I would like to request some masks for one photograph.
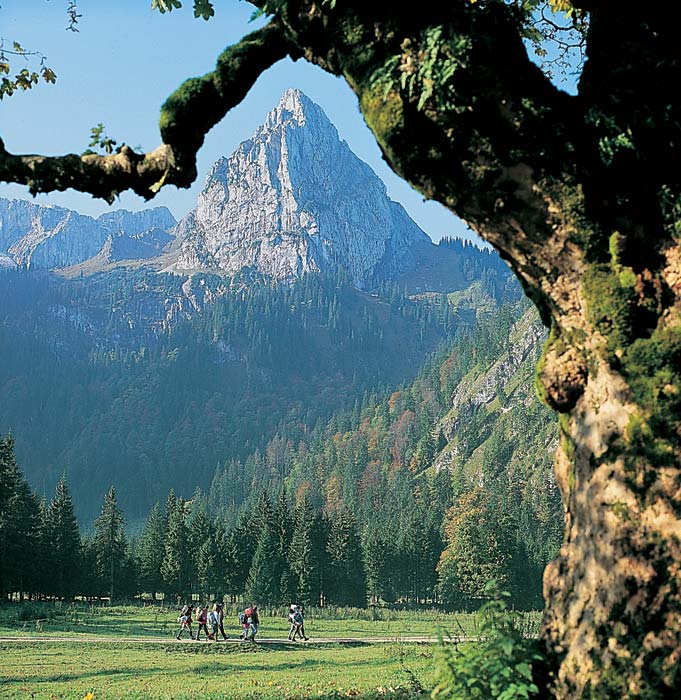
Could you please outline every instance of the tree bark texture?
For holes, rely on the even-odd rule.
[[[208,128],[243,95],[262,69],[284,55],[301,56],[348,81],[389,165],[427,198],[437,200],[464,219],[508,261],[551,330],[536,376],[539,395],[560,414],[561,440],[555,466],[565,503],[566,533],[560,556],[545,570],[544,587],[547,606],[542,631],[548,662],[550,694],[557,698],[681,698],[681,486],[680,443],[681,421],[681,167],[680,59],[673,3],[649,3],[630,9],[610,3],[574,2],[590,13],[587,58],[576,97],[562,92],[529,60],[522,39],[520,13],[507,3],[491,0],[420,4],[278,0],[266,4],[277,16],[271,27],[227,50],[215,73],[186,82],[164,105],[160,130],[171,159],[154,173],[169,172],[167,182],[184,183],[195,177],[194,156]],[[36,190],[60,188],[58,182],[41,181]],[[1,167],[0,177],[12,180],[12,166]],[[211,113],[203,118],[196,108],[213,104]]]

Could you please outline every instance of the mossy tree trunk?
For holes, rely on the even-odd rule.
[[[562,436],[556,466],[566,510],[566,537],[558,559],[547,568],[544,582],[547,607],[542,633],[550,662],[552,693],[559,698],[663,698],[681,690],[681,677],[677,672],[681,642],[681,475],[679,449],[681,394],[681,256],[677,229],[680,211],[678,93],[680,61],[671,17],[657,7],[632,13],[592,8],[587,60],[576,98],[557,90],[528,59],[511,10],[496,3],[420,8],[416,11],[372,7],[326,14],[317,5],[304,5],[295,13],[290,2],[281,14],[285,27],[310,60],[346,78],[359,97],[361,109],[392,167],[427,197],[438,200],[465,219],[508,260],[552,331],[537,373],[539,395],[559,413]]]
[[[9,155],[0,143],[0,178],[28,183],[35,192],[72,186],[109,198],[126,186],[150,198],[161,184],[187,185],[195,176],[194,156],[207,130],[244,95],[259,73],[284,55],[302,57],[345,79],[358,96],[360,107],[392,168],[426,196],[447,206],[496,247],[512,267],[551,331],[537,374],[539,393],[560,415],[562,438],[555,464],[564,499],[567,523],[565,541],[557,560],[548,567],[544,582],[547,607],[542,633],[548,655],[552,693],[558,698],[676,698],[680,690],[681,616],[681,469],[679,458],[681,423],[681,166],[680,56],[673,3],[621,4],[574,1],[590,13],[587,58],[577,97],[559,91],[526,56],[519,13],[502,0],[462,0],[413,6],[383,2],[269,0],[276,19],[221,55],[215,72],[186,82],[164,105],[160,124],[164,145],[146,157],[127,153],[58,159]]]

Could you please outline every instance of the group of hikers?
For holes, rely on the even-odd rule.
[[[224,628],[224,604],[215,602],[212,607],[200,604],[195,608],[190,604],[185,604],[177,620],[180,626],[175,639],[180,640],[184,632],[188,632],[191,639],[201,640],[201,631],[205,632],[205,641],[218,641],[221,635],[223,640],[229,639]],[[239,613],[238,619],[243,631],[239,636],[240,640],[255,642],[255,637],[258,631],[259,623],[258,605],[252,605]],[[304,624],[304,607],[291,603],[289,610],[288,619],[290,626],[288,641],[295,641],[296,637],[307,641]],[[193,622],[197,622],[196,638],[194,635],[192,626]]]

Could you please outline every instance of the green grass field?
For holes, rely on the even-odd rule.
[[[178,611],[175,607],[147,606],[116,606],[90,605],[83,603],[64,604],[56,603],[21,604],[0,606],[0,636],[78,636],[82,635],[107,636],[162,637],[170,639],[177,628]],[[306,616],[306,631],[309,637],[380,637],[435,636],[441,631],[446,635],[475,635],[475,615],[463,613],[449,614],[434,610],[410,611],[348,609],[311,609]],[[260,637],[285,639],[288,631],[285,608],[263,608],[261,612]],[[236,637],[240,632],[236,608],[227,608],[225,614],[225,629],[230,636]],[[526,617],[528,631],[538,627],[540,613],[528,613]]]
[[[46,644],[13,643],[0,646],[0,697],[30,700],[81,700],[92,691],[95,700],[114,700],[120,698],[137,698],[189,700],[195,698],[232,699],[327,698],[365,696],[371,692],[384,697],[410,697],[418,695],[410,691],[416,678],[425,688],[430,687],[433,645],[405,645],[397,644],[354,646],[331,645],[299,647],[293,649],[253,645],[178,645],[158,646],[100,643],[62,643]],[[377,688],[405,690],[382,694]]]
[[[13,638],[0,644],[0,698],[35,700],[83,700],[88,693],[94,693],[92,700],[138,699],[189,700],[196,698],[254,700],[357,697],[409,699],[423,697],[418,689],[432,687],[435,644],[404,643],[401,637],[442,634],[476,634],[474,615],[448,615],[436,611],[402,612],[386,610],[311,610],[305,622],[310,639],[331,637],[386,638],[390,641],[380,644],[294,644],[286,642],[288,628],[283,609],[262,610],[260,637],[283,641],[266,645],[174,642],[178,610],[156,606],[107,606],[83,604],[29,604],[0,606],[0,637]],[[226,611],[226,630],[233,638],[239,634],[236,609]],[[75,641],[31,642],[34,637],[73,637]],[[526,617],[529,632],[537,628],[539,616],[534,612]],[[159,644],[126,642],[125,637],[144,637]],[[103,641],[83,642],[91,636]]]

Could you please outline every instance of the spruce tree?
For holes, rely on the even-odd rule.
[[[52,544],[49,538],[49,534],[50,530],[48,516],[48,504],[46,498],[38,499],[38,517],[36,539],[36,547],[35,558],[44,564],[40,567],[35,567],[34,591],[38,597],[45,596],[50,586],[50,582],[53,576],[50,557]],[[81,584],[83,574],[85,570],[85,563],[83,557],[82,542],[79,554],[79,568],[81,575]],[[84,593],[79,584],[79,592]]]
[[[290,568],[290,550],[294,524],[293,501],[284,487],[281,491],[277,500],[274,513],[276,534],[278,545],[279,560],[281,564],[281,569],[279,573],[279,593],[281,601],[285,603],[289,600],[294,587],[293,574]]]
[[[165,594],[179,597],[188,591],[191,571],[191,562],[189,556],[187,530],[185,519],[184,505],[183,501],[177,501],[170,510],[167,521],[167,526],[164,537],[164,556],[161,568]]]
[[[65,477],[62,476],[57,485],[54,496],[47,511],[47,520],[45,528],[46,544],[48,551],[47,560],[51,573],[49,579],[52,583],[48,592],[63,598],[72,597],[77,589],[80,573],[80,558],[81,540],[72,500]]]
[[[213,565],[212,572],[209,578],[211,582],[210,588],[216,592],[218,598],[222,599],[226,593],[231,594],[233,600],[236,593],[243,590],[247,573],[243,574],[243,583],[239,589],[236,584],[239,573],[238,551],[234,536],[234,531],[228,532],[223,523],[216,521],[212,524],[214,533],[213,540]]]
[[[277,568],[278,549],[273,527],[267,527],[261,533],[257,545],[246,583],[246,596],[251,602],[272,603],[279,602],[279,581],[277,575]]]
[[[157,502],[151,510],[138,542],[137,553],[140,575],[140,583],[144,591],[151,593],[152,599],[156,600],[156,594],[163,589],[163,579],[161,575],[161,567],[164,556],[164,521],[161,511],[160,506]]]
[[[315,515],[313,507],[306,495],[296,507],[293,532],[289,558],[296,588],[296,600],[301,604],[306,606],[318,601],[318,583],[318,572],[317,567],[318,563],[315,553],[314,531],[315,525]]]
[[[389,542],[388,534],[381,523],[377,521],[368,523],[363,534],[362,547],[366,573],[368,594],[373,603],[378,603],[380,599],[391,600],[394,596],[394,590],[390,573],[392,549]]]
[[[14,455],[14,442],[11,434],[0,439],[0,514],[6,514],[7,505],[14,492],[14,481],[12,475],[12,468],[16,463]]]
[[[20,600],[27,591],[35,591],[38,577],[37,557],[39,553],[40,535],[40,504],[25,478],[17,468],[16,473],[16,495],[10,502],[10,514],[9,529],[11,536],[7,549],[9,557],[11,576],[15,591],[19,593]]]
[[[197,586],[197,590],[201,595],[208,596],[211,592],[215,593],[216,578],[215,573],[216,560],[215,545],[211,534],[200,543],[196,553],[194,571],[194,577]]]
[[[164,531],[166,531],[168,527],[171,514],[178,508],[178,500],[175,494],[173,489],[171,489],[168,494],[164,510],[164,519],[163,523],[164,527]]]
[[[212,542],[212,527],[205,508],[204,504],[199,504],[198,509],[192,512],[187,524],[188,546],[189,554],[191,562],[192,571],[196,572],[200,565],[200,553],[206,542]]]
[[[279,539],[276,527],[274,510],[270,499],[267,493],[263,493],[259,498],[251,518],[252,531],[254,536],[250,538],[249,548],[255,540],[256,545],[246,582],[246,594],[252,602],[279,603],[279,589],[282,565],[279,547]]]
[[[11,436],[7,436],[0,444],[0,593],[18,592],[21,598],[25,591],[33,589],[36,578],[35,556],[37,548],[40,522],[39,513],[39,503],[33,493],[16,463]]]
[[[4,597],[9,592],[10,582],[8,547],[11,539],[10,512],[10,504],[16,493],[16,486],[13,471],[15,463],[13,448],[13,440],[10,434],[0,440],[0,596]]]
[[[248,578],[254,554],[254,547],[249,525],[250,515],[244,512],[233,529],[228,533],[222,528],[216,528],[216,544],[217,550],[220,554],[218,558],[216,574],[218,581],[223,581],[228,590],[234,597],[245,593]]]
[[[94,525],[95,529],[94,542],[96,553],[98,574],[101,580],[106,582],[110,603],[114,598],[116,578],[121,573],[125,560],[127,544],[123,528],[125,522],[121,511],[117,504],[115,488],[111,486],[104,499],[101,514],[96,520]]]
[[[362,607],[366,604],[366,579],[362,554],[361,541],[355,517],[348,509],[342,508],[331,521],[327,547],[330,563],[330,572],[327,585],[327,592],[330,602],[340,605]]]
[[[102,596],[106,584],[102,582],[98,574],[97,557],[97,553],[93,535],[87,535],[82,538],[81,553],[81,577],[79,583],[79,593],[87,598],[93,598]]]

